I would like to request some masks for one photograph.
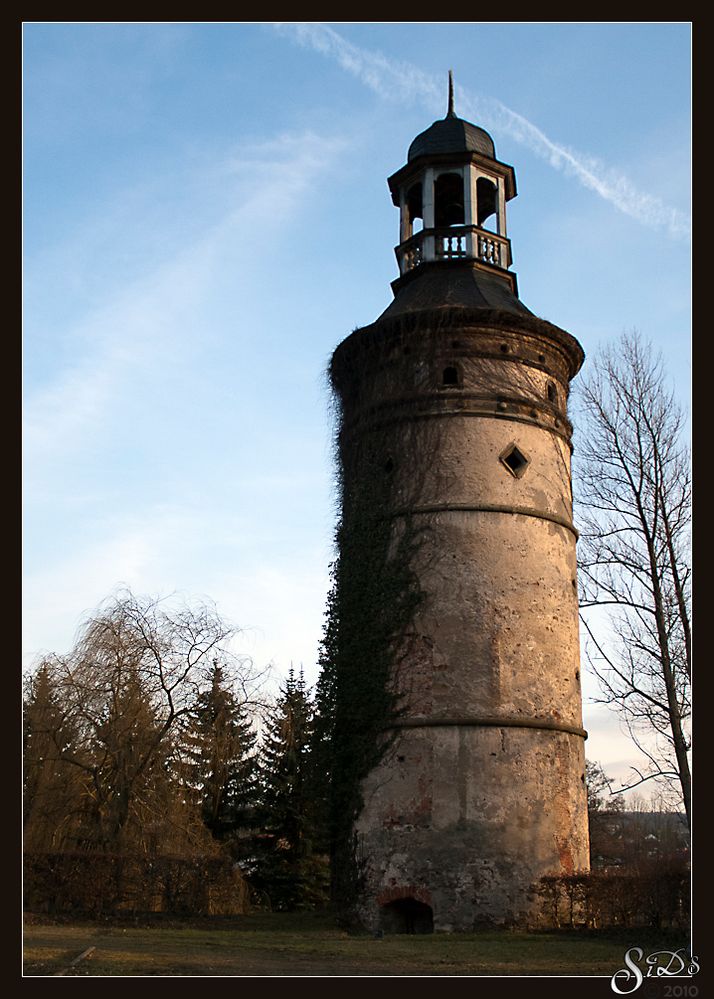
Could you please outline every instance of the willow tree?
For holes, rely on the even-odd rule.
[[[666,381],[661,358],[635,333],[628,333],[596,355],[579,390],[581,410],[575,480],[581,530],[579,554],[582,616],[587,636],[587,655],[601,686],[601,700],[615,707],[647,764],[636,770],[631,786],[655,779],[678,786],[689,822],[691,807],[689,752],[691,703],[690,546],[691,486],[689,455],[684,438],[685,417]]]

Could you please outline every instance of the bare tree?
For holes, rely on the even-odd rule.
[[[654,779],[679,784],[688,822],[691,808],[688,723],[691,711],[690,546],[691,482],[688,450],[683,442],[684,416],[666,384],[661,360],[636,333],[628,333],[597,355],[579,389],[581,410],[575,481],[581,531],[579,558],[581,588],[581,614],[587,636],[586,653],[602,689],[601,701],[612,705],[619,713],[636,745],[648,761],[629,787]]]

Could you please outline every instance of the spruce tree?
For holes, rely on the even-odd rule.
[[[51,662],[47,659],[27,681],[24,702],[23,727],[23,818],[25,851],[46,852],[76,848],[81,839],[82,822],[90,795],[86,775],[63,758],[72,751],[76,742],[76,726],[62,706]]]
[[[197,696],[195,705],[189,713],[185,744],[187,779],[199,801],[204,823],[215,839],[230,843],[236,856],[240,853],[238,839],[241,831],[247,831],[253,822],[257,789],[257,765],[255,751],[256,736],[247,706],[238,701],[225,666],[215,658],[208,688]]]
[[[325,902],[328,874],[327,859],[315,851],[316,826],[314,780],[311,755],[314,709],[311,697],[305,685],[302,669],[297,679],[292,667],[269,717],[261,751],[261,834],[258,840],[257,861],[253,882],[262,898],[266,897],[272,909],[289,910],[312,908]]]

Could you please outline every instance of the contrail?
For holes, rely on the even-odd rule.
[[[638,190],[627,177],[597,160],[554,142],[532,123],[494,98],[479,97],[458,86],[458,102],[468,115],[487,128],[504,132],[558,169],[577,178],[582,185],[596,193],[626,215],[651,228],[665,228],[674,237],[689,237],[691,228],[688,216],[655,197]],[[412,103],[418,101],[436,114],[443,103],[443,87],[441,82],[408,62],[389,59],[381,53],[363,49],[351,43],[327,25],[312,22],[298,23],[277,22],[273,25],[280,33],[337,61],[339,65],[381,96]]]

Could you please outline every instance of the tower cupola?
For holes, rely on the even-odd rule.
[[[437,121],[414,139],[409,148],[406,164],[388,179],[394,205],[400,208],[400,241],[395,250],[401,277],[425,263],[461,260],[474,262],[490,270],[507,271],[511,264],[511,250],[506,228],[506,202],[516,196],[515,174],[512,167],[496,159],[494,142],[486,131],[458,117],[454,112],[453,79],[449,72],[449,102],[446,118]],[[515,293],[515,282],[509,282]]]

